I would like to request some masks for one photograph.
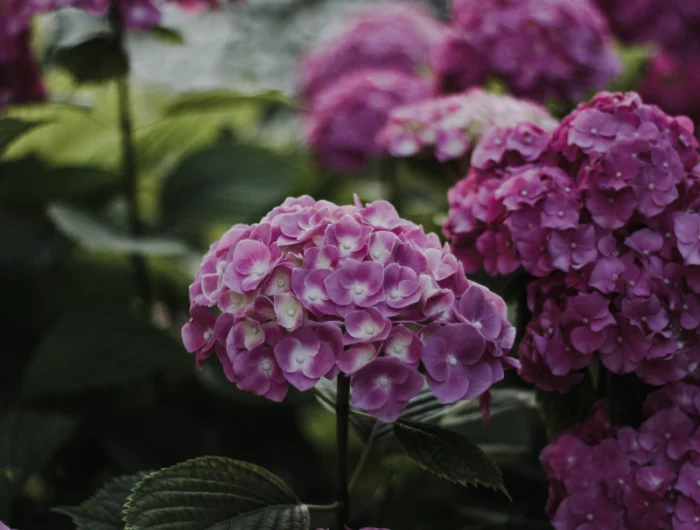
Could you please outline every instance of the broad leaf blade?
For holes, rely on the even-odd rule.
[[[282,480],[266,470],[252,464],[221,457],[201,457],[150,474],[134,488],[125,508],[126,530],[142,530],[173,527],[176,523],[178,530],[233,529],[258,529],[287,528],[270,526],[270,521],[288,521],[294,524],[291,528],[305,528],[309,525],[308,514],[295,495]]]
[[[231,91],[217,90],[216,91],[196,92],[185,94],[176,98],[165,109],[165,116],[191,115],[196,113],[219,112],[233,110],[238,108],[242,105],[261,105],[265,107],[273,105],[290,105],[290,99],[277,91],[268,91],[256,94],[245,94]]]
[[[65,394],[99,388],[141,379],[157,372],[165,370],[175,362],[175,355],[184,355],[182,348],[168,335],[133,315],[126,308],[119,306],[102,306],[98,305],[68,313],[62,316],[47,334],[35,353],[28,367],[23,384],[24,395],[33,397],[54,394]]]
[[[95,250],[125,253],[134,253],[149,256],[173,256],[186,254],[188,250],[184,244],[172,238],[158,238],[146,237],[136,238],[121,234],[117,230],[81,211],[63,204],[55,203],[48,207],[47,214],[59,230],[71,239],[90,250]]]
[[[71,417],[56,413],[14,412],[0,419],[0,517],[7,517],[11,499],[22,485],[26,477],[31,473],[39,470],[47,464],[51,458],[71,436],[76,426],[76,421]]]
[[[11,143],[33,129],[44,124],[46,122],[38,121],[27,121],[17,118],[9,116],[0,118],[0,153],[1,155]]]
[[[162,42],[172,45],[181,45],[185,44],[185,39],[181,32],[173,28],[162,26],[153,26],[148,32],[149,35]]]
[[[55,511],[71,517],[79,530],[123,530],[125,524],[122,515],[124,505],[131,491],[147,474],[146,471],[132,475],[121,476],[109,482],[92,497],[78,506],[56,508]]]
[[[92,36],[86,40],[77,44],[60,48],[56,53],[54,60],[58,66],[67,70],[79,84],[88,83],[102,83],[126,75],[129,69],[128,60],[124,52],[111,35],[104,34]]]
[[[394,433],[405,452],[410,457],[424,469],[442,478],[464,486],[470,484],[475,486],[482,485],[500,491],[510,498],[509,494],[505,488],[500,470],[490,457],[480,448],[465,438],[453,432],[433,425],[399,421],[394,424]]]

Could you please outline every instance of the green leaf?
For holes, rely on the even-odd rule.
[[[265,107],[273,105],[290,105],[291,103],[288,97],[278,91],[268,91],[256,94],[244,94],[232,91],[216,90],[217,91],[196,92],[185,94],[174,99],[165,109],[165,116],[177,116],[187,114],[214,112],[219,112],[238,108],[243,105],[261,105]]]
[[[182,34],[176,29],[163,26],[153,26],[148,32],[149,35],[162,42],[173,45],[181,45],[185,44],[185,40]]]
[[[11,143],[33,129],[44,124],[46,122],[38,121],[27,121],[9,116],[0,117],[0,153],[1,155]]]
[[[203,231],[219,223],[227,227],[238,222],[250,222],[258,218],[287,195],[291,185],[291,166],[289,161],[281,155],[261,147],[236,143],[231,145],[220,145],[199,152],[185,159],[167,178],[162,193],[162,232],[195,239],[201,238]]]
[[[96,251],[102,251],[134,253],[149,256],[173,256],[186,254],[188,250],[184,244],[172,238],[157,238],[145,237],[137,238],[119,233],[113,228],[90,216],[74,208],[60,204],[51,204],[47,210],[47,214],[61,232],[71,239],[88,249]]]
[[[74,432],[76,421],[71,417],[56,413],[41,413],[26,411],[22,412],[13,412],[0,419],[0,517],[7,518],[11,499],[18,491],[29,474],[43,468]]]
[[[464,437],[452,431],[441,428],[434,425],[401,421],[397,421],[394,425],[394,434],[406,453],[410,457],[424,469],[446,480],[465,486],[469,484],[476,486],[482,485],[500,491],[510,499],[509,495],[503,483],[501,472],[493,461],[484,451]]]
[[[0,210],[0,226],[12,227],[12,229],[0,230],[0,272],[7,274],[25,273],[31,271],[42,270],[49,266],[58,255],[60,248],[60,237],[51,223],[43,213]]]
[[[174,355],[184,355],[183,348],[168,335],[133,315],[125,307],[96,305],[64,314],[48,332],[30,361],[23,383],[23,392],[30,397],[79,392],[89,389],[105,387],[141,379],[167,368],[175,362]]]
[[[547,430],[548,437],[552,439],[556,434],[586,419],[597,397],[596,391],[593,387],[590,374],[588,372],[581,383],[573,387],[566,394],[560,394],[556,392],[547,392],[537,389],[536,396],[539,409]]]
[[[52,167],[39,158],[31,155],[25,158],[1,162],[0,181],[0,203],[11,207],[39,205],[52,201],[88,199],[99,193],[108,193],[116,189],[119,184],[119,177],[114,173],[100,168],[87,166],[71,167]]]
[[[60,48],[56,53],[54,60],[57,65],[70,73],[77,83],[102,83],[126,75],[129,69],[128,60],[123,51],[117,44],[111,35],[93,35],[86,40],[77,44]]]
[[[123,508],[131,491],[148,473],[142,472],[135,474],[118,477],[110,481],[93,496],[78,506],[54,508],[54,511],[71,517],[79,530],[124,530]]]
[[[266,470],[253,464],[220,457],[201,457],[150,474],[133,489],[125,510],[126,530],[144,530],[160,528],[176,528],[184,530],[306,530],[310,523],[308,510],[282,480]]]
[[[608,90],[615,92],[623,92],[636,89],[648,63],[655,53],[654,47],[647,45],[626,45],[618,44],[616,47],[623,66],[622,70],[616,79],[614,79]]]

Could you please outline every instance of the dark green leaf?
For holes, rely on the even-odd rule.
[[[30,362],[23,383],[24,394],[31,396],[71,393],[133,381],[166,369],[175,361],[174,355],[184,355],[184,349],[168,335],[133,315],[124,307],[99,305],[64,314],[47,333]]]
[[[306,529],[309,525],[308,510],[282,480],[264,469],[252,464],[221,457],[200,457],[150,474],[135,487],[125,509],[126,530],[145,530],[159,528],[177,528],[181,530],[287,530]]]
[[[217,223],[229,226],[237,222],[249,222],[257,218],[287,195],[291,182],[291,166],[286,158],[272,151],[254,145],[234,144],[217,146],[197,153],[184,160],[166,180],[162,195],[162,228],[164,232],[194,238],[200,237],[203,231]]]
[[[51,204],[47,210],[47,214],[61,232],[71,239],[88,249],[124,253],[135,253],[150,256],[166,256],[183,255],[187,253],[187,247],[181,242],[171,238],[154,238],[146,237],[136,238],[120,233],[115,229],[81,211],[62,204]]]
[[[290,100],[280,92],[274,91],[269,91],[257,94],[243,94],[231,91],[219,90],[213,91],[188,93],[177,98],[169,104],[165,111],[167,116],[175,116],[186,114],[213,112],[219,112],[238,108],[242,105],[261,105],[265,107],[272,105],[290,105]]]
[[[44,122],[38,121],[27,121],[9,116],[0,117],[0,153],[1,155],[12,142],[33,129],[44,124]]]
[[[590,374],[586,373],[584,380],[579,384],[573,387],[566,394],[560,394],[556,392],[546,392],[538,389],[536,395],[538,405],[550,439],[554,437],[557,433],[574,425],[586,419],[597,397],[596,392],[592,384]]]
[[[617,45],[617,51],[622,63],[623,68],[621,72],[608,89],[614,92],[623,92],[636,89],[647,65],[655,52],[652,46],[646,45]]]
[[[78,506],[56,508],[54,511],[70,516],[79,530],[124,530],[123,508],[131,491],[148,473],[142,472],[137,474],[118,477],[110,481],[92,497]]]
[[[110,35],[97,35],[75,45],[61,48],[56,52],[55,59],[56,64],[69,72],[77,83],[102,83],[126,75],[128,71],[128,61],[126,55]]]
[[[30,212],[19,212],[4,210],[0,210],[0,226],[13,228],[0,230],[0,273],[5,274],[15,274],[21,272],[28,272],[47,267],[57,255],[60,245],[60,237],[48,219],[42,213]]]
[[[100,192],[109,192],[117,188],[119,179],[117,175],[112,172],[94,167],[51,167],[35,156],[30,156],[20,159],[1,162],[0,181],[0,203],[12,207],[31,205],[38,205],[57,200],[79,200],[83,198],[89,198]]]
[[[510,498],[505,488],[500,470],[490,457],[481,449],[467,439],[450,430],[443,429],[434,425],[401,421],[397,421],[394,425],[394,433],[405,452],[410,457],[424,469],[442,478],[464,486],[470,484],[475,486],[482,485],[500,491]]]
[[[73,433],[77,422],[70,417],[56,413],[27,412],[12,412],[0,420],[0,517],[5,518],[8,514],[3,512],[9,509],[10,500],[17,492],[28,475],[43,468]]]
[[[181,45],[185,43],[185,40],[182,34],[177,29],[161,26],[154,26],[148,31],[149,35],[165,43],[173,45]]]

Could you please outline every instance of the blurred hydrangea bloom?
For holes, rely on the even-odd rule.
[[[644,406],[646,419],[639,428],[610,426],[603,401],[598,403],[590,419],[557,437],[542,453],[540,458],[550,481],[547,513],[555,529],[645,530],[650,529],[697,530],[700,525],[700,389],[696,380],[670,384],[649,396]]]
[[[13,530],[11,529],[1,521],[0,522],[0,530]],[[380,530],[382,529],[378,529],[376,530]]]
[[[700,120],[700,49],[697,53],[681,54],[674,54],[670,52],[659,52],[652,58],[640,83],[639,92],[645,100],[657,104],[667,112],[687,115],[695,121]]]
[[[589,0],[452,0],[452,25],[440,44],[433,50],[431,64],[441,80],[442,90],[450,92],[458,91],[470,86],[484,84],[489,78],[496,78],[505,83],[512,94],[540,101],[551,99],[576,100],[588,90],[603,88],[619,71],[620,63],[614,52],[612,41],[605,19]]]
[[[46,96],[46,92],[38,65],[32,53],[31,46],[31,35],[28,27],[13,38],[6,38],[0,37],[0,108],[13,103],[23,103],[43,100]],[[6,32],[5,37],[9,37]]]
[[[529,122],[538,126],[545,130],[552,130],[558,122],[540,105],[508,96],[489,93],[480,88],[473,88],[464,93],[438,97],[399,107],[391,111],[388,121],[377,136],[377,143],[394,157],[408,157],[420,154],[433,154],[438,160],[443,161],[459,158],[465,155],[487,130],[494,126],[502,127],[513,126],[521,122]]]
[[[339,78],[355,70],[372,68],[393,70],[416,75],[428,66],[430,50],[442,36],[444,27],[419,5],[403,2],[376,4],[365,10],[350,16],[326,38],[322,40],[302,58],[299,71],[299,91],[309,101]]]
[[[608,17],[610,27],[617,37],[628,42],[647,43],[656,43],[673,50],[685,50],[690,45],[698,43],[700,38],[700,4],[695,0],[668,0],[661,2],[654,0],[597,0],[598,5]]]
[[[367,69],[351,72],[323,91],[314,99],[305,117],[305,136],[308,143],[315,151],[319,161],[323,166],[333,170],[348,172],[361,169],[372,156],[378,155],[383,151],[374,138],[385,123],[391,110],[398,106],[428,98],[431,94],[431,86],[428,80],[396,70]]]
[[[466,279],[461,265],[435,234],[425,234],[421,227],[400,218],[393,206],[384,201],[341,207],[305,196],[287,200],[254,225],[236,225],[211,246],[190,288],[190,319],[181,333],[187,350],[197,354],[197,364],[215,353],[223,365],[226,376],[240,388],[281,402],[290,385],[302,391],[312,389],[322,377],[333,378],[340,372],[350,376],[353,404],[386,422],[395,421],[410,400],[423,388],[425,380],[441,402],[447,403],[481,396],[503,377],[503,370],[518,363],[506,355],[513,343],[515,330],[506,320],[506,306],[502,299],[483,287]]]
[[[657,385],[680,380],[696,368],[700,359],[700,214],[696,213],[700,200],[697,144],[690,119],[668,116],[656,106],[644,104],[636,93],[616,94],[602,92],[589,103],[581,104],[554,130],[545,149],[529,150],[541,141],[511,143],[515,130],[493,128],[476,149],[472,157],[473,167],[465,179],[449,192],[450,214],[444,230],[468,273],[482,267],[491,275],[508,274],[520,267],[539,279],[528,284],[528,304],[533,316],[520,347],[521,377],[547,390],[563,391],[580,379],[579,369],[586,367],[597,353],[608,370],[618,374],[634,372],[647,383]],[[548,134],[531,128],[531,134]]]

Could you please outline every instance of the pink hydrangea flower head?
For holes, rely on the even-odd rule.
[[[447,194],[451,209],[443,230],[468,273],[483,268],[489,275],[506,275],[521,267],[533,277],[547,278],[547,282],[529,281],[534,293],[531,323],[520,346],[521,376],[545,389],[563,391],[580,379],[580,371],[597,356],[612,373],[635,373],[648,384],[659,385],[683,379],[699,365],[700,347],[696,336],[700,325],[699,286],[693,271],[700,265],[700,216],[698,212],[700,185],[697,175],[698,152],[692,124],[687,118],[669,116],[656,106],[645,104],[636,93],[618,94],[602,92],[567,115],[546,139],[547,145],[534,161],[505,150],[511,134],[507,129],[492,128],[474,152],[470,172]]]
[[[526,160],[536,160],[547,145],[546,135],[542,132],[552,130],[557,123],[544,108],[537,104],[504,95],[491,94],[480,88],[473,88],[461,94],[442,96],[399,107],[392,111],[386,124],[378,133],[377,142],[394,157],[405,157],[419,154],[434,154],[439,161],[456,159],[466,155],[485,133],[492,127],[515,128],[509,139],[511,145],[503,144],[503,148],[519,151]]]
[[[499,0],[452,0],[452,27],[432,53],[432,66],[440,77],[443,90],[458,91],[470,86],[482,84],[489,78],[496,77],[502,80],[513,94],[540,101],[553,98],[576,101],[586,90],[603,88],[619,71],[620,63],[614,52],[606,21],[595,5],[587,0],[574,2],[567,0],[526,0],[504,3]]]
[[[540,458],[550,482],[547,514],[555,528],[638,530],[670,528],[684,530],[699,528],[700,521],[700,468],[698,464],[697,435],[700,424],[698,409],[693,403],[700,388],[696,379],[688,378],[685,382],[669,384],[648,396],[644,408],[648,417],[640,427],[616,427],[608,421],[605,402],[599,402],[588,420],[558,435],[543,451]]]
[[[697,31],[700,26],[700,7],[692,0],[675,0],[663,3],[658,3],[651,0],[636,0],[632,2],[624,0],[597,0],[598,5],[607,16],[611,28],[617,37],[628,42],[659,44],[667,48],[683,50],[698,42],[698,36]]]
[[[420,226],[400,218],[394,207],[384,201],[342,207],[306,196],[287,199],[255,225],[235,225],[210,247],[190,287],[190,319],[181,330],[186,350],[196,353],[198,366],[215,353],[228,379],[242,389],[280,402],[291,386],[302,392],[314,388],[322,378],[332,379],[340,373],[350,378],[353,404],[388,422],[394,421],[426,383],[423,372],[443,402],[480,397],[502,378],[505,370],[519,364],[506,354],[513,344],[516,330],[508,323],[505,302],[489,290],[466,279],[462,265],[435,234],[426,234]],[[479,347],[466,349],[451,337],[454,328]],[[452,355],[461,362],[456,372],[464,381],[444,375],[444,364],[452,368]],[[451,351],[436,346],[438,340],[447,340],[453,347]]]
[[[302,59],[299,70],[299,90],[304,98],[310,101],[341,77],[356,70],[372,69],[391,70],[413,75],[420,74],[429,62],[429,51],[441,38],[443,27],[429,12],[420,6],[406,2],[377,3],[370,8],[350,14],[338,25],[332,25],[315,46],[308,51]]]
[[[430,96],[433,91],[429,81],[415,75],[395,70],[363,69],[350,72],[324,88],[310,104],[306,115],[305,136],[308,143],[316,152],[320,164],[335,171],[348,172],[361,168],[368,159],[381,153],[381,148],[375,141],[376,135],[385,124],[390,112],[398,106],[422,100]]]
[[[29,28],[25,27],[21,32],[15,33],[14,29],[2,28],[8,21],[0,21],[0,48],[6,47],[0,54],[0,108],[15,103],[26,103],[44,100],[46,96],[46,90],[43,83],[39,67],[31,49],[31,33]],[[10,18],[9,23],[21,24],[21,18]],[[0,14],[0,18],[4,18],[4,15]]]

